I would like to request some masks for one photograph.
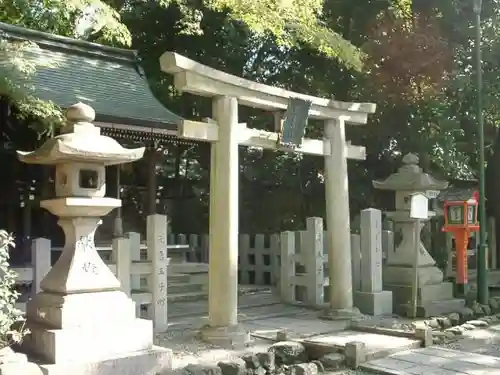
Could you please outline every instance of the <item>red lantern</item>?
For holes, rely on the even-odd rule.
[[[445,201],[444,206],[444,211],[445,223],[442,230],[445,232],[451,232],[454,236],[456,247],[456,268],[457,270],[456,283],[465,285],[468,281],[467,258],[467,250],[470,233],[479,231],[478,212],[478,205],[479,195],[476,190],[468,201]]]

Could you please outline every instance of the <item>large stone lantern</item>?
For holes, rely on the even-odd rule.
[[[423,172],[419,165],[419,157],[413,154],[407,154],[403,159],[403,165],[398,171],[382,181],[374,181],[373,184],[376,189],[391,190],[395,192],[395,211],[387,212],[387,216],[394,221],[395,241],[395,250],[388,250],[386,266],[383,271],[384,289],[392,290],[395,307],[398,312],[405,312],[412,295],[413,266],[415,247],[415,220],[410,217],[410,197],[416,193],[425,193],[429,191],[439,191],[447,188],[448,182],[440,181]],[[438,267],[421,241],[418,257],[418,291],[419,315],[433,315],[463,302],[453,299],[453,284],[443,281],[443,273]],[[429,211],[429,217],[435,216],[435,212]],[[420,231],[425,224],[425,221],[421,220]]]
[[[94,235],[102,217],[121,204],[119,199],[105,197],[105,166],[136,161],[143,156],[144,148],[126,149],[113,139],[100,134],[100,129],[92,124],[95,114],[92,107],[79,103],[67,109],[67,125],[63,130],[62,134],[45,142],[39,149],[31,152],[18,152],[19,159],[25,163],[55,165],[55,198],[41,201],[40,205],[59,218],[58,223],[65,233],[65,244],[62,255],[40,284],[41,290],[27,305],[27,319],[31,332],[26,344],[27,350],[45,363],[54,365],[48,367],[48,374],[56,365],[63,365],[67,373],[80,373],[81,369],[67,366],[77,363],[92,363],[96,366],[113,358],[117,372],[120,368],[120,357],[127,358],[127,366],[132,365],[131,360],[154,350],[152,321],[136,319],[135,304],[120,288],[120,283],[97,253],[94,243]]]

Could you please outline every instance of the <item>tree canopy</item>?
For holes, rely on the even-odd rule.
[[[348,137],[353,143],[367,146],[367,161],[349,163],[352,213],[371,205],[389,209],[393,199],[375,193],[371,186],[372,179],[386,177],[399,166],[402,154],[413,152],[420,155],[423,168],[438,177],[450,179],[475,179],[479,168],[475,109],[477,94],[474,83],[473,47],[473,0],[238,0],[160,0],[156,1],[102,0],[3,0],[0,21],[48,32],[103,44],[136,49],[153,92],[170,110],[186,117],[199,118],[210,115],[210,106],[205,99],[176,94],[169,77],[160,71],[157,58],[167,50],[173,50],[203,63],[246,78],[306,93],[340,100],[376,102],[379,106],[367,125],[348,129]],[[306,216],[322,216],[324,212],[322,159],[311,157],[244,149],[241,158],[241,225],[243,231],[269,232],[301,226]],[[167,152],[162,177],[174,184],[179,192],[189,183],[196,196],[173,213],[176,230],[185,232],[205,230],[209,160],[207,148],[178,147]],[[14,102],[22,114],[38,118],[43,130],[52,129],[62,120],[55,104],[40,102],[30,94],[30,76],[37,68],[23,64],[23,53],[36,45],[12,43],[2,40],[0,47],[0,74],[0,94]],[[484,111],[488,159],[495,160],[500,149],[496,131],[499,117],[500,9],[498,0],[484,0],[482,16],[485,105]],[[265,127],[269,114],[242,108],[241,119],[253,127]],[[307,132],[321,137],[322,127],[312,121]],[[496,169],[490,167],[490,191],[495,191]],[[191,215],[201,215],[200,224],[194,229]]]

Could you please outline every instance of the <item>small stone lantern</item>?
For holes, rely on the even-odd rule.
[[[19,159],[25,163],[55,165],[55,198],[41,201],[40,205],[59,218],[58,223],[65,233],[65,244],[62,255],[41,282],[41,291],[27,305],[27,321],[32,333],[26,343],[28,351],[50,364],[64,364],[74,362],[97,362],[119,357],[127,353],[153,349],[153,329],[151,321],[136,319],[135,304],[120,288],[120,283],[98,254],[94,244],[94,235],[102,217],[121,204],[121,200],[105,197],[105,166],[136,161],[143,156],[144,148],[126,149],[113,139],[100,134],[100,128],[92,125],[96,112],[90,107],[80,102],[67,110],[67,126],[62,129],[62,134],[45,142],[39,149],[31,152],[18,152]]]
[[[403,165],[398,171],[382,181],[374,181],[373,184],[376,189],[390,190],[395,191],[395,212],[387,212],[387,216],[393,220],[394,224],[396,246],[394,250],[389,250],[387,256],[387,263],[383,271],[384,288],[392,291],[396,312],[406,313],[406,308],[412,296],[411,288],[413,277],[413,267],[415,247],[415,238],[414,234],[415,220],[410,217],[410,210],[411,196],[419,193],[436,196],[438,191],[447,188],[448,182],[440,181],[422,171],[418,164],[419,160],[418,155],[408,154],[403,157]],[[417,268],[418,280],[419,315],[439,315],[440,309],[444,310],[451,306],[456,307],[453,298],[453,284],[443,282],[443,273],[436,264],[421,242],[419,251]],[[433,217],[436,213],[429,211],[428,217]],[[421,220],[420,231],[425,224],[425,220]],[[447,305],[448,300],[452,301]]]

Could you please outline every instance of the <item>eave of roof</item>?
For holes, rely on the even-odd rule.
[[[144,75],[141,71],[135,51],[110,47],[24,28],[3,23],[0,23],[0,37],[12,40],[35,42],[40,48],[35,52],[27,54],[26,58],[50,63],[50,67],[39,67],[33,79],[34,95],[44,100],[50,100],[63,108],[67,107],[80,101],[93,107],[98,117],[103,120],[107,118],[119,123],[171,129],[183,119],[166,108],[154,96]]]

